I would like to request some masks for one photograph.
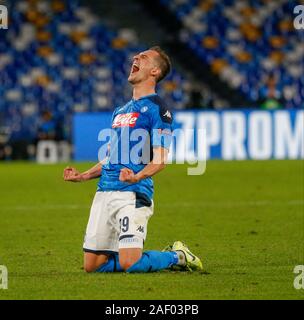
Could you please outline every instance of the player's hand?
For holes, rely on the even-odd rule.
[[[85,180],[81,173],[74,168],[72,167],[66,167],[64,170],[63,177],[65,181],[74,182],[80,182]]]
[[[123,168],[125,169],[121,169],[120,174],[119,180],[123,182],[132,183],[137,183],[138,181],[137,177],[136,176],[132,170],[127,168]]]

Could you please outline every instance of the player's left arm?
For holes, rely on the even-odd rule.
[[[161,147],[157,147],[153,149],[153,160],[141,171],[136,174],[131,170],[127,168],[122,169],[120,173],[120,181],[125,182],[132,183],[136,183],[144,179],[154,176],[165,168],[168,155],[169,152],[168,149]]]

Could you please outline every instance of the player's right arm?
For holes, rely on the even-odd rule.
[[[103,164],[107,161],[106,160],[105,158],[104,160],[98,163],[94,166],[88,170],[82,173],[79,172],[76,168],[72,167],[66,167],[64,170],[63,177],[65,181],[74,182],[80,182],[87,181],[93,179],[98,178],[101,176],[102,168]]]
[[[110,150],[110,144],[108,144],[108,153],[107,157],[88,170],[82,173],[79,172],[76,168],[72,167],[69,166],[64,169],[63,177],[64,181],[75,182],[79,182],[88,181],[100,177],[102,172],[102,166],[107,163]],[[113,121],[117,108],[114,112],[112,116],[112,119],[111,124]]]

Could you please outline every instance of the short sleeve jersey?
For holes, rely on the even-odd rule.
[[[162,99],[156,94],[152,94],[141,98],[137,100],[132,99],[125,106],[116,108],[112,117],[112,129],[108,159],[107,163],[103,165],[101,178],[98,184],[98,191],[130,191],[143,194],[152,199],[154,191],[152,178],[146,178],[134,184],[119,181],[120,169],[127,168],[133,170],[135,174],[142,170],[153,159],[153,148],[157,147],[170,148],[172,137],[172,133],[173,117],[171,112],[167,107]]]

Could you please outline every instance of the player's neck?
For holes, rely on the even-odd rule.
[[[156,93],[155,89],[155,85],[153,85],[145,83],[140,83],[133,85],[133,99],[136,100],[137,100],[145,96],[151,95]]]

